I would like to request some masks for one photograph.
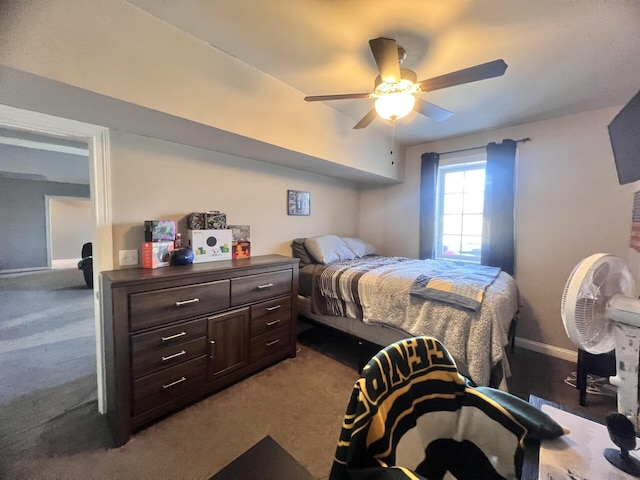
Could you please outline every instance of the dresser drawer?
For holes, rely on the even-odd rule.
[[[251,307],[251,336],[257,336],[289,324],[291,320],[291,298],[288,297],[261,303]]]
[[[280,296],[292,292],[292,284],[293,274],[292,270],[284,270],[275,272],[236,278],[231,279],[231,302],[233,306],[236,306]]]
[[[170,346],[175,346],[202,337],[206,336],[206,317],[201,319],[185,322],[167,327],[155,329],[150,332],[136,334],[131,336],[131,353],[134,358],[151,350],[160,350]]]
[[[176,345],[167,346],[161,349],[153,350],[133,356],[132,361],[133,378],[137,378],[159,370],[200,356],[206,354],[206,337],[202,336],[203,337]]]
[[[250,357],[250,361],[255,361],[272,354],[285,349],[290,346],[291,338],[291,332],[289,328],[279,328],[279,329],[251,338]]]
[[[206,355],[196,359],[188,361],[141,378],[133,382],[133,414],[136,415],[176,398],[202,385],[206,378]]]
[[[129,296],[130,308],[130,327],[132,331],[163,324],[174,320],[178,320],[209,313],[229,308],[229,280],[219,281],[132,294]]]

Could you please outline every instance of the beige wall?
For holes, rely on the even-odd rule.
[[[186,234],[185,216],[191,212],[219,210],[227,214],[228,223],[251,225],[252,255],[276,253],[291,256],[290,242],[295,238],[331,233],[347,236],[357,234],[359,214],[359,191],[353,183],[251,160],[119,132],[112,132],[111,139],[114,265],[118,265],[118,249],[139,249],[143,238],[143,221],[149,219],[172,219],[178,221],[179,230]],[[287,216],[287,189],[309,191],[311,195],[311,216]]]
[[[440,152],[477,146],[507,138],[518,139],[530,136],[532,141],[518,145],[516,197],[516,276],[523,304],[517,336],[542,344],[576,350],[564,332],[559,311],[562,292],[571,270],[581,259],[593,253],[608,252],[639,264],[630,256],[629,241],[633,192],[638,185],[619,186],[606,126],[620,110],[620,106],[497,130],[408,148],[406,158],[405,184],[363,190],[361,204],[368,207],[361,217],[360,235],[379,243],[386,254],[413,256],[418,255],[418,211],[420,155],[428,151]],[[640,278],[640,270],[634,269],[635,278]]]
[[[81,2],[74,0],[14,2],[2,9],[0,17],[0,65],[161,112],[332,163],[371,173],[392,181],[402,180],[398,173],[401,160],[389,152],[390,130],[374,126],[354,132],[352,128],[357,121],[320,102],[312,104],[303,101],[304,94],[210,45],[154,17],[125,1]],[[13,106],[20,106],[18,92],[10,97]]]
[[[606,109],[407,148],[406,163],[389,158],[389,138],[373,127],[353,133],[354,120],[321,103],[311,105],[301,100],[303,94],[139,10],[126,1],[88,2],[62,0],[55,2],[14,2],[0,14],[0,65],[151,109],[321,160],[372,173],[392,181],[404,179],[404,183],[385,187],[365,187],[361,194],[352,183],[249,160],[113,131],[111,148],[113,192],[114,254],[121,249],[139,248],[142,234],[141,221],[150,218],[181,218],[191,211],[218,209],[227,212],[230,222],[251,224],[254,254],[277,252],[289,254],[288,244],[293,237],[325,233],[356,234],[374,243],[384,254],[418,256],[419,157],[425,150],[442,151],[484,144],[506,138],[532,137],[532,141],[519,147],[516,207],[516,275],[524,303],[519,334],[526,339],[572,349],[561,326],[558,313],[561,292],[568,273],[581,258],[596,251],[607,251],[629,257],[628,239],[633,186],[618,186],[606,126],[620,108]],[[287,217],[284,199],[288,188],[311,191],[312,212],[311,217]],[[0,82],[19,105],[23,91],[7,88],[4,78]]]

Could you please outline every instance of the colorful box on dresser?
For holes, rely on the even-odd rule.
[[[193,263],[199,263],[223,260],[228,260],[232,258],[232,235],[231,230],[189,230],[188,237],[189,241],[189,245],[194,254],[194,259]]]
[[[142,267],[146,269],[153,269],[161,267],[169,266],[170,263],[171,253],[174,249],[174,241],[162,241],[158,242],[142,242]]]

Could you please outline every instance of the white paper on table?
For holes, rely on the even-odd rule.
[[[606,459],[603,454],[605,448],[619,449],[610,439],[606,426],[553,407],[549,405],[543,405],[541,409],[561,425],[569,429],[570,433],[553,440],[541,440],[539,460],[539,480],[630,480],[635,478],[612,466]],[[638,452],[629,452],[633,456],[639,459]]]

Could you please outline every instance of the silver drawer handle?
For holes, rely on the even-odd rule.
[[[266,308],[266,310],[270,312],[271,311],[277,310],[281,308],[281,305],[277,305],[275,306],[274,306]]]
[[[272,283],[268,283],[270,284],[258,285],[257,288],[259,289],[263,289],[272,287],[275,285]]]
[[[182,301],[177,301],[175,302],[175,306],[177,307],[185,305],[194,303],[198,303],[200,301],[199,298],[195,298],[191,299]]]
[[[163,389],[169,388],[185,381],[186,381],[186,376],[185,378],[184,376],[179,379],[175,381],[168,384],[164,384],[163,387]]]
[[[187,351],[183,350],[182,351],[172,355],[167,356],[163,356],[162,359],[163,362],[186,354],[186,352]]]
[[[272,341],[265,344],[265,345],[269,347],[270,346],[272,346],[278,343],[279,343],[280,340],[278,339],[273,341]]]
[[[270,326],[280,323],[280,321],[282,320],[279,319],[269,322],[266,323],[266,326]]]
[[[161,337],[163,342],[167,341],[184,336],[187,334],[185,331],[183,331],[177,334],[165,337]]]

